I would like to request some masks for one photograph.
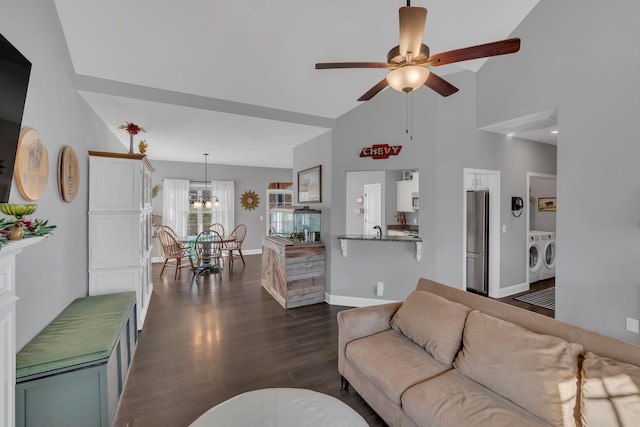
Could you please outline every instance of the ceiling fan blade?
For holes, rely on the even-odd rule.
[[[359,98],[358,97],[358,101],[368,101],[381,91],[388,86],[388,82],[386,78],[386,77],[374,86],[368,91]]]
[[[331,63],[316,63],[315,68],[318,69],[327,69],[350,68],[393,68],[393,66],[387,63],[377,62],[335,62]]]
[[[437,54],[432,56],[428,59],[429,65],[436,66],[444,65],[467,60],[508,54],[517,52],[520,48],[520,38],[513,38],[505,40],[479,45],[450,51]]]
[[[427,14],[427,9],[420,7],[401,7],[399,10],[399,31],[400,35],[399,50],[400,55],[407,57],[407,52],[411,52],[412,56],[416,56],[420,54],[424,28]]]
[[[442,78],[432,72],[431,71],[424,84],[426,86],[430,88],[442,96],[445,97],[449,96],[458,91],[459,89],[448,82]]]

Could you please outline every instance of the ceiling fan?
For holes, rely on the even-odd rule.
[[[474,59],[514,53],[520,49],[520,38],[514,38],[450,51],[431,55],[428,46],[422,43],[423,32],[426,20],[427,9],[422,7],[410,7],[410,0],[407,0],[407,6],[399,8],[399,45],[388,51],[387,62],[346,62],[318,63],[314,66],[317,69],[358,68],[383,68],[391,70],[387,76],[361,96],[357,101],[368,101],[389,85],[399,91],[408,93],[424,85],[445,97],[451,95],[460,90],[428,69],[429,66],[439,66]]]

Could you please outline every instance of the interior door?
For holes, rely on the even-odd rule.
[[[380,182],[375,184],[370,184],[364,185],[364,231],[365,235],[376,235],[376,231],[374,228],[376,225],[381,227],[381,231],[384,227],[382,220],[382,209],[381,190],[382,186]]]

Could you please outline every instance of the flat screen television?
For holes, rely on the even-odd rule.
[[[8,202],[10,193],[17,147],[21,125],[31,67],[31,63],[0,33],[0,202]]]

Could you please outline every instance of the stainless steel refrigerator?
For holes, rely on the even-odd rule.
[[[466,237],[466,286],[468,291],[474,292],[485,295],[488,295],[488,271],[489,249],[489,191],[467,191],[467,213],[466,222],[467,226]]]

